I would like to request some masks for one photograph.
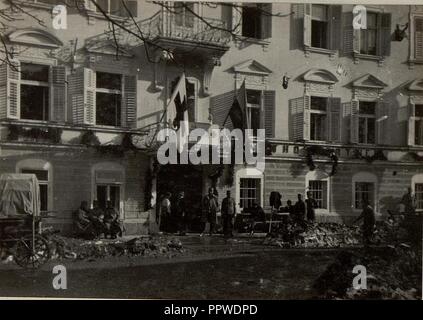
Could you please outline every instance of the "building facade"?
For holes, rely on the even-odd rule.
[[[50,220],[64,230],[70,229],[73,210],[84,200],[112,201],[119,209],[128,233],[147,232],[156,219],[154,207],[157,196],[167,191],[185,190],[193,219],[199,211],[201,198],[209,186],[216,186],[221,198],[229,187],[237,199],[239,212],[257,201],[267,210],[271,191],[281,192],[284,205],[288,199],[295,201],[298,195],[310,190],[318,203],[317,220],[349,222],[359,214],[360,199],[369,199],[380,218],[390,210],[397,210],[402,196],[409,187],[415,194],[418,211],[423,209],[423,6],[366,6],[366,29],[353,29],[353,6],[279,3],[265,4],[155,3],[140,1],[98,1],[99,8],[89,1],[67,1],[67,29],[54,29],[52,23],[54,5],[61,1],[15,1],[46,24],[34,26],[34,18],[16,19],[5,34],[8,47],[14,55],[8,63],[2,63],[0,105],[0,172],[35,172],[40,180],[43,210],[56,213]],[[146,141],[152,141],[158,125],[168,120],[163,114],[178,79],[182,73],[186,74],[190,128],[232,127],[227,117],[236,93],[245,81],[247,100],[248,127],[266,129],[266,160],[264,172],[245,165],[225,166],[207,165],[165,166],[159,169],[154,165],[156,154]]]

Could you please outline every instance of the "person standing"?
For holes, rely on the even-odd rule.
[[[407,193],[403,195],[401,202],[402,205],[403,203],[404,209],[404,213],[407,214],[411,215],[415,214],[415,197],[413,196],[411,188],[407,188]]]
[[[118,213],[113,206],[111,201],[109,200],[108,199],[104,215],[104,222],[106,230],[105,235],[105,239],[109,234],[112,239],[116,239],[116,236],[122,237],[122,229],[119,220],[119,215]]]
[[[317,201],[312,197],[312,193],[309,191],[307,192],[306,207],[306,212],[307,220],[311,222],[314,222],[315,220],[315,208],[317,208]]]
[[[165,232],[168,232],[170,227],[171,206],[171,202],[170,200],[171,194],[170,192],[166,192],[160,204],[160,229]]]
[[[302,222],[304,221],[306,212],[306,207],[304,201],[302,200],[302,196],[303,195],[299,194],[297,196],[298,199],[294,206],[294,208],[296,219],[297,221]]]
[[[184,195],[184,191],[180,191],[178,195],[175,202],[175,221],[178,231],[179,235],[185,235],[186,229],[186,205]]]
[[[231,191],[227,189],[226,198],[223,199],[221,209],[223,221],[223,232],[225,237],[233,237],[233,219],[236,213],[236,205],[235,201],[231,196]]]
[[[208,221],[210,225],[210,227],[209,234],[212,235],[215,230],[216,221],[217,213],[219,210],[219,206],[218,199],[214,192],[213,188],[209,188],[208,190],[208,194],[203,198],[202,205],[202,221],[204,224],[204,230],[201,234],[201,236],[204,234],[205,230],[205,226]]]
[[[363,199],[362,202],[362,208],[363,210],[361,214],[354,222],[355,223],[362,219],[363,219],[363,224],[362,228],[363,232],[363,236],[364,244],[368,246],[371,242],[371,238],[372,238],[375,226],[375,214],[373,209],[370,205],[368,201],[369,200]]]

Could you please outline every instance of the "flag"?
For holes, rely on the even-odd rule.
[[[186,88],[186,79],[185,74],[182,74],[173,92],[170,100],[166,110],[167,114],[167,118],[171,128],[175,130],[177,134],[177,148],[180,153],[188,142],[189,129],[188,108]]]
[[[235,95],[233,104],[232,105],[227,116],[223,125],[225,125],[228,117],[231,119],[234,128],[243,130],[249,127],[248,115],[246,108],[246,96],[245,79],[240,88]]]

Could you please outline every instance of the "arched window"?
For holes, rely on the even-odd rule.
[[[377,177],[373,173],[365,172],[360,172],[355,174],[352,178],[352,208],[356,211],[361,210],[361,200],[367,200],[377,213],[377,205],[378,201],[377,196]]]
[[[307,173],[305,178],[306,192],[311,192],[312,197],[316,200],[318,207],[316,211],[321,213],[328,212],[330,208],[330,179],[329,175],[325,172],[320,170],[314,170]]]
[[[124,186],[125,182],[125,172],[124,167],[119,164],[111,162],[102,162],[95,164],[92,168],[92,201],[97,200],[99,205],[102,209],[106,208],[107,201],[111,201],[114,208],[118,211],[122,218],[123,212]]]
[[[42,212],[51,211],[53,207],[53,172],[51,163],[47,161],[40,159],[26,159],[19,161],[16,165],[16,172],[18,173],[35,174],[38,180],[40,189],[40,208]]]
[[[415,203],[417,212],[418,211],[423,211],[423,174],[417,174],[412,177],[411,185],[412,191],[415,195],[415,199],[416,203]]]

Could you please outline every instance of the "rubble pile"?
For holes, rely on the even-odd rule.
[[[360,225],[348,225],[336,223],[312,223],[306,222],[300,223],[292,222],[288,222],[272,232],[265,240],[264,244],[277,246],[285,248],[338,248],[356,246],[362,244],[362,233]],[[407,231],[400,227],[400,222],[389,219],[389,220],[377,222],[372,241],[376,245],[392,243],[407,237]]]
[[[170,258],[184,252],[182,244],[178,239],[165,237],[140,237],[132,239],[128,241],[118,240],[104,240],[90,241],[72,238],[68,238],[57,235],[53,235],[48,237],[52,259],[68,259],[91,260],[112,256],[146,256],[155,257],[164,256]]]
[[[335,262],[329,266],[326,270],[316,281],[314,286],[319,294],[318,298],[329,299],[415,299],[421,299],[422,269],[421,261],[422,257],[421,248],[414,248],[404,244],[390,246],[382,250],[370,249],[364,249],[352,252],[348,251],[344,251],[339,254]],[[367,276],[367,290],[353,289],[353,278],[358,275],[352,272],[353,268],[358,265],[366,266]]]

